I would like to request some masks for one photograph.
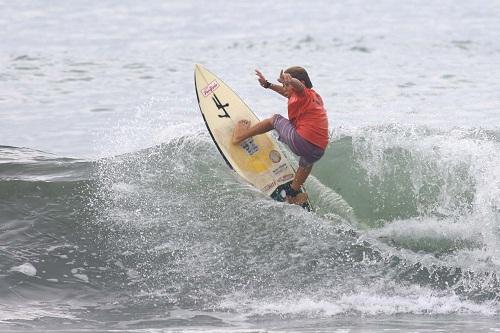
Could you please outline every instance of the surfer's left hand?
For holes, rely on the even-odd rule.
[[[282,70],[281,69],[280,76],[277,81],[283,84],[289,84],[292,80],[293,79],[291,75],[288,73],[286,73]]]

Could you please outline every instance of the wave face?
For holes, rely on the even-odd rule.
[[[122,326],[133,327],[208,325],[222,327],[235,321],[277,318],[327,318],[338,315],[447,314],[498,315],[500,258],[499,253],[500,133],[492,131],[455,129],[444,131],[425,128],[388,125],[350,130],[335,134],[325,155],[306,184],[315,208],[314,213],[273,201],[242,182],[227,168],[210,139],[204,132],[173,139],[163,144],[124,155],[92,161],[63,158],[30,149],[4,146],[0,148],[0,210],[1,214],[0,257],[0,316],[3,323],[22,323],[29,326],[38,321],[50,326],[56,321],[68,321],[83,327],[96,327],[112,319]],[[140,320],[131,318],[141,312]]]

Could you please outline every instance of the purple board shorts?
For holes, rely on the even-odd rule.
[[[296,155],[300,156],[299,166],[306,167],[311,166],[323,156],[324,150],[302,138],[297,132],[294,126],[289,120],[278,114],[273,115],[273,126],[279,135],[278,140],[286,144]]]

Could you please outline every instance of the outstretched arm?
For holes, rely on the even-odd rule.
[[[255,71],[259,82],[262,87],[270,89],[276,92],[285,97],[287,97],[285,93],[285,91],[286,91],[284,87],[280,85],[273,84],[270,82],[266,80],[266,79],[260,71],[256,69]]]

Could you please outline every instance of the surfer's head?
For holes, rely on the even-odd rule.
[[[313,86],[306,70],[302,67],[297,66],[293,66],[285,70],[285,73],[289,73],[292,77],[297,79],[302,82],[308,88],[312,88]]]

